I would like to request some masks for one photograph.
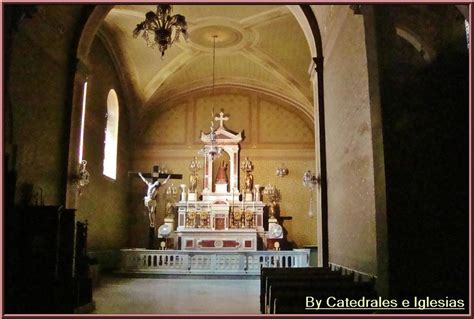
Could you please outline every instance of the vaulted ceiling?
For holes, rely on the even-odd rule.
[[[188,23],[189,39],[176,42],[167,50],[162,59],[159,50],[148,48],[143,37],[133,38],[132,31],[136,25],[144,20],[146,12],[156,10],[154,5],[117,5],[107,15],[99,30],[98,36],[106,45],[113,56],[127,86],[131,89],[138,102],[141,113],[149,107],[157,106],[171,96],[178,96],[195,89],[208,88],[212,85],[212,59],[213,35],[218,35],[216,46],[216,86],[239,86],[263,91],[282,96],[312,114],[312,91],[308,71],[311,60],[311,55],[304,35],[289,6],[281,5],[174,5],[172,14],[180,14],[185,16]]]

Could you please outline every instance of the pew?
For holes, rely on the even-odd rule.
[[[312,309],[305,309],[306,296],[311,296],[317,299],[325,299],[331,296],[342,299],[346,298],[357,299],[363,297],[372,299],[376,297],[373,282],[354,282],[354,275],[343,275],[341,271],[334,271],[328,268],[305,267],[307,268],[261,268],[260,307],[261,313],[270,314],[315,313],[337,313],[333,310],[316,311]],[[347,313],[370,313],[370,311],[364,310],[350,309],[341,311]]]
[[[260,284],[260,310],[263,314],[265,310],[265,296],[267,288],[267,276],[280,276],[284,278],[290,276],[299,274],[305,276],[312,274],[327,274],[331,273],[336,274],[341,274],[341,271],[334,271],[329,268],[315,267],[302,267],[298,268],[261,268]]]

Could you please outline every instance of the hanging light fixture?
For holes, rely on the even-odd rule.
[[[311,219],[314,215],[315,211],[315,190],[317,185],[321,183],[321,178],[316,176],[309,170],[306,170],[303,176],[303,186],[309,189],[310,193],[309,206],[308,211],[308,215]]]
[[[136,27],[133,31],[133,37],[137,38],[143,30],[142,36],[146,41],[148,46],[152,48],[158,47],[162,57],[163,57],[166,49],[173,44],[175,40],[179,40],[181,32],[186,40],[188,36],[187,31],[187,23],[184,16],[178,14],[171,16],[172,6],[161,4],[157,6],[156,13],[152,11],[147,12],[145,16],[145,20],[136,26]]]
[[[216,41],[217,35],[213,35],[213,58],[212,91],[211,96],[212,100],[211,119],[210,133],[207,135],[209,139],[209,143],[205,145],[199,152],[199,154],[205,156],[209,156],[213,160],[219,157],[223,153],[223,149],[217,144],[217,136],[214,127],[214,120],[216,120],[215,116],[214,107],[214,103],[215,97],[214,99],[215,85],[215,65],[216,45]]]

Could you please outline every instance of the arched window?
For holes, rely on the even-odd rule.
[[[104,151],[103,174],[113,179],[116,179],[117,153],[118,132],[119,116],[119,107],[118,98],[115,90],[111,89],[109,92],[107,100],[107,112],[106,116],[107,120],[105,134]]]

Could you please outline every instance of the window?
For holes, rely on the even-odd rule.
[[[103,174],[113,179],[116,179],[117,153],[118,132],[119,114],[119,107],[118,98],[116,93],[113,89],[109,91],[107,100],[106,127],[105,134],[104,151]]]
[[[467,46],[469,49],[469,38],[470,26],[468,21],[466,19],[465,22],[465,26],[466,38]]]
[[[81,163],[83,159],[83,153],[84,135],[85,119],[86,107],[87,87],[87,82],[85,82],[83,86],[82,106],[81,121],[80,135],[79,148],[79,163]]]

